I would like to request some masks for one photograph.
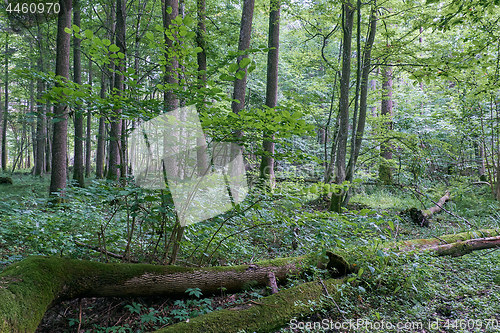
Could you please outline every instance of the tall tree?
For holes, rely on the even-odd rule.
[[[197,0],[197,21],[196,42],[197,46],[201,48],[201,52],[197,52],[198,76],[198,86],[200,91],[206,87],[207,75],[207,65],[206,42],[206,0]],[[207,146],[206,139],[202,136],[197,137],[197,166],[199,175],[203,175],[207,173],[209,169],[209,165],[206,150],[207,152]],[[205,106],[205,100],[203,99],[197,107],[199,113]]]
[[[392,89],[393,81],[393,71],[391,65],[383,66],[382,75],[382,91],[381,112],[381,116],[384,116],[388,119],[384,122],[383,129],[388,131],[393,129],[393,121],[392,123],[393,111]],[[382,183],[387,184],[392,184],[392,173],[391,168],[387,161],[392,159],[392,153],[390,144],[387,142],[381,143],[381,151],[380,153],[382,160],[379,166],[379,178]]]
[[[54,115],[55,121],[53,126],[51,183],[50,184],[49,193],[56,193],[66,187],[67,169],[67,130],[68,110],[66,105],[60,102],[55,105],[54,110]],[[72,0],[60,0],[60,11],[58,17],[56,47],[56,75],[64,80],[69,79],[70,40],[70,35],[64,30],[71,27],[71,18]]]
[[[179,66],[178,61],[173,50],[173,42],[165,33],[166,59],[165,74],[164,79],[167,84],[174,86],[178,84],[178,68]],[[179,14],[179,7],[178,0],[162,0],[163,10],[162,9],[163,19],[163,25],[165,30],[169,29],[173,21]],[[179,100],[173,89],[166,89],[164,93],[164,111],[170,111],[176,109],[179,105]]]
[[[37,104],[37,112],[36,135],[36,142],[35,165],[35,175],[39,176],[45,174],[45,160],[46,138],[46,126],[45,111],[45,107],[46,106],[39,102]],[[39,100],[41,98],[44,90],[44,83],[41,79],[37,79],[37,96]],[[41,71],[42,63],[41,54],[38,63],[38,67]]]
[[[85,176],[90,178],[91,172],[91,161],[92,147],[91,136],[92,130],[91,132],[92,123],[91,102],[89,102],[88,107],[86,119],[87,123],[86,124],[86,136],[85,143],[86,141],[85,163]],[[93,86],[92,85],[92,61],[93,60],[89,59],[88,80],[89,87]]]
[[[375,40],[377,21],[377,5],[375,0],[372,4],[369,32],[363,53],[361,80],[360,85],[359,116],[356,129],[352,132],[353,143],[347,169],[347,180],[352,181],[353,179],[356,165],[359,155],[364,133],[366,122],[367,111],[368,83],[369,75],[372,69],[371,66],[371,52]]]
[[[266,106],[270,108],[275,108],[277,104],[278,82],[279,47],[280,17],[280,0],[271,0],[270,3],[268,49],[267,74],[266,101]],[[260,167],[260,177],[269,180],[270,188],[274,187],[275,178],[274,171],[274,154],[275,146],[273,133],[265,132],[264,134],[263,147],[264,154],[263,154]]]
[[[248,58],[247,52],[250,46],[255,0],[244,0],[243,5],[238,46],[238,51],[243,54],[240,55],[237,60],[239,64],[243,58]],[[232,110],[236,114],[244,108],[246,91],[247,67],[243,68],[240,68],[236,74],[242,71],[244,74],[242,78],[237,78],[234,82]],[[238,136],[241,136],[241,131],[238,131]]]
[[[335,162],[335,184],[342,184],[346,179],[346,160],[347,144],[349,125],[349,94],[351,67],[351,44],[354,16],[354,9],[351,2],[347,1],[342,4],[343,10],[343,24],[342,22],[343,34],[342,67],[340,85],[339,110],[339,121],[337,154]],[[343,193],[335,193],[331,196],[330,210],[340,212],[343,199]]]
[[[9,36],[6,30],[5,45],[5,80],[4,82],[5,86],[4,99],[5,97],[4,104],[4,108],[2,128],[1,157],[2,170],[6,172],[7,162],[7,136],[6,138],[7,130],[8,119],[9,99],[9,40]]]
[[[103,178],[105,174],[106,154],[106,129],[105,118],[102,114],[99,119],[99,122],[97,138],[96,161],[96,178]],[[108,81],[113,82],[113,62],[108,66],[106,66],[102,72],[101,77],[100,98],[104,99],[106,97],[108,86],[112,87],[112,82],[108,85]],[[109,4],[109,9],[107,12],[106,23],[108,39],[112,40],[114,37],[116,25],[115,23],[116,19],[116,8],[115,4],[112,0]]]
[[[117,180],[120,176],[121,147],[122,123],[121,118],[120,120],[121,109],[114,110],[113,121],[111,122],[110,139],[110,144],[109,161],[107,178],[113,180]],[[125,33],[126,28],[125,11],[125,0],[116,0],[116,23],[115,44],[124,55],[126,54]],[[120,96],[124,89],[124,82],[125,58],[118,60],[115,71],[114,78],[114,92],[116,96]]]
[[[73,178],[77,183],[81,187],[85,186],[84,177],[83,139],[84,141],[83,132],[83,115],[82,110],[79,106],[74,109],[74,161]],[[73,40],[73,62],[74,82],[80,86],[82,82],[81,75],[81,52],[80,48],[81,40],[74,35]],[[80,14],[80,0],[73,0],[73,24],[80,27],[81,23]]]

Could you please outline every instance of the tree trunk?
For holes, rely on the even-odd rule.
[[[121,109],[115,109],[112,119],[110,134],[109,159],[108,166],[107,179],[114,180],[118,180],[120,176],[120,164],[124,161],[121,161],[121,153],[122,122],[120,118]],[[116,26],[115,43],[121,52],[126,56],[125,31],[126,27],[125,12],[125,0],[116,0]],[[116,71],[114,74],[114,82],[115,94],[119,96],[123,93],[124,87],[124,77],[123,73],[125,69],[125,58],[117,60]]]
[[[91,137],[92,117],[91,112],[90,103],[89,101],[86,120],[87,121],[86,126],[86,138],[85,142],[86,142],[85,165],[85,176],[90,178],[91,172],[91,162],[92,146]],[[88,83],[91,88],[92,86],[92,61],[93,60],[89,59],[88,78]]]
[[[356,132],[352,134],[355,140],[348,164],[347,180],[352,181],[354,177],[354,174],[362,143],[366,121],[367,109],[368,85],[368,81],[371,70],[371,52],[376,33],[377,13],[376,1],[372,4],[372,8],[370,20],[369,36],[364,48],[361,79],[359,110],[359,118]]]
[[[106,133],[105,120],[103,114],[99,118],[99,124],[97,137],[96,164],[96,178],[104,178],[105,153],[106,141]],[[101,80],[100,97],[105,99],[106,93],[106,79],[104,71],[101,76]]]
[[[393,129],[393,125],[392,121],[393,113],[392,86],[393,82],[392,75],[392,67],[390,65],[383,67],[382,74],[383,80],[382,87],[381,115],[387,117],[388,120],[385,123],[383,129],[389,131]],[[379,179],[384,184],[392,184],[392,171],[390,165],[387,161],[392,160],[392,154],[391,145],[388,143],[381,143],[381,155],[382,159],[379,166]]]
[[[244,0],[243,5],[238,48],[238,52],[246,52],[250,46],[254,8],[255,0]],[[237,78],[234,82],[233,99],[237,101],[232,101],[232,111],[237,114],[244,108],[246,91],[247,68],[240,69],[235,73],[244,72],[243,78],[239,79]],[[242,59],[249,57],[246,53],[237,57],[237,62],[240,63]],[[242,133],[240,131],[236,134],[240,137]]]
[[[228,291],[238,291],[248,285],[267,285],[269,272],[273,272],[277,278],[283,278],[288,274],[296,272],[302,258],[273,260],[250,265],[220,267],[197,269],[174,266],[161,266],[138,264],[105,264],[95,262],[34,256],[12,265],[0,273],[0,287],[0,332],[34,332],[48,307],[58,301],[80,297],[144,296],[173,295],[183,295],[188,288],[201,288],[204,293],[220,292],[221,288]],[[17,286],[9,289],[8,285]]]
[[[77,186],[84,187],[85,184],[84,179],[83,139],[84,141],[83,132],[83,114],[80,106],[77,106],[74,110],[74,158],[73,179],[77,182]],[[73,60],[74,82],[79,85],[82,85],[81,74],[81,55],[80,48],[81,42],[80,38],[73,37]],[[74,0],[73,13],[74,25],[80,27],[81,23],[80,16],[80,5],[79,0]]]
[[[205,109],[205,97],[202,89],[206,87],[207,76],[206,71],[207,71],[206,48],[206,0],[197,0],[197,21],[196,42],[197,46],[201,48],[201,52],[197,53],[198,75],[198,86],[203,97],[202,100],[197,107],[198,113]],[[209,165],[207,151],[207,143],[205,137],[197,137],[197,164],[198,176],[205,176],[209,170]]]
[[[165,42],[166,46],[165,55],[167,64],[165,67],[164,79],[166,83],[174,86],[178,84],[178,66],[179,68],[178,60],[175,56],[175,52],[172,49],[173,45],[173,41],[168,38],[165,33]],[[163,25],[165,30],[168,29],[172,22],[179,14],[179,9],[178,0],[162,0]],[[179,107],[179,101],[176,95],[172,89],[167,89],[164,93],[164,111],[172,111]]]
[[[47,133],[46,132],[45,106],[39,102],[37,104],[37,112],[36,135],[36,141],[35,164],[35,175],[40,176],[45,173],[45,160],[46,138]],[[37,94],[38,100],[42,96],[44,89],[44,84],[42,80],[38,78],[37,83]]]
[[[354,9],[348,0],[343,5],[343,39],[342,62],[342,68],[340,86],[339,111],[339,121],[338,140],[335,163],[335,184],[342,184],[346,179],[346,158],[347,144],[349,125],[349,91],[351,67],[351,44],[354,15]],[[340,192],[332,192],[332,194],[329,210],[340,213],[344,194],[341,190]]]
[[[54,116],[56,121],[53,125],[53,129],[51,175],[51,180],[49,193],[54,194],[66,188],[67,164],[67,125],[68,113],[66,105],[59,103],[54,108]],[[69,75],[70,41],[70,35],[65,32],[65,28],[71,28],[71,18],[72,0],[60,0],[61,11],[58,18],[57,41],[56,75],[63,77],[64,79],[68,79]]]
[[[308,304],[312,301],[319,301],[325,297],[336,302],[340,299],[339,286],[345,281],[345,277],[304,283],[269,296],[261,298],[257,302],[244,305],[238,305],[232,308],[216,311],[193,318],[186,322],[178,323],[156,331],[156,333],[180,333],[185,332],[194,333],[219,332],[236,333],[241,331],[256,332],[273,332],[286,325],[295,317],[304,317],[312,314],[318,310]],[[500,247],[500,237],[487,237],[491,235],[498,235],[498,231],[492,230],[481,230],[477,233],[489,238],[475,239],[469,238],[480,236],[474,232],[441,236],[440,238],[451,244],[438,245],[436,239],[426,239],[407,241],[403,249],[408,250],[417,248],[430,251],[439,256],[449,255],[454,256],[461,256],[476,250]]]
[[[266,105],[268,108],[275,108],[277,105],[278,81],[279,46],[280,18],[280,0],[270,0],[269,29],[267,71]],[[274,138],[274,134],[269,132],[264,132],[263,139],[263,154],[260,167],[260,177],[268,181],[271,188],[274,188],[275,184],[274,165],[274,151],[275,147]]]
[[[4,81],[5,87],[4,97],[5,99],[4,104],[2,130],[1,155],[1,163],[2,171],[6,172],[7,164],[7,136],[6,138],[7,130],[8,119],[9,99],[9,69],[8,71],[9,63],[9,34],[6,30],[5,45],[5,83]]]

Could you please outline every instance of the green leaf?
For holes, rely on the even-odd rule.
[[[121,49],[115,44],[111,44],[109,47],[109,51],[112,52],[117,52]]]
[[[110,40],[105,38],[106,39],[102,39],[102,41],[103,45],[107,46],[111,45],[111,41]]]
[[[87,29],[88,30],[85,30],[84,34],[88,39],[92,39],[93,37],[93,33],[92,31]]]
[[[80,32],[80,27],[76,26],[77,25],[72,25],[73,32],[74,30],[76,33]]]
[[[67,27],[63,30],[67,33],[70,34],[72,33],[72,29]]]
[[[200,47],[196,47],[194,50],[195,53],[199,53],[203,52],[203,49]]]
[[[229,72],[232,73],[236,72],[237,71],[239,67],[238,64],[233,63],[233,64],[230,65],[228,69]]]
[[[242,79],[244,78],[246,74],[245,71],[240,71],[238,72],[237,72],[235,76],[236,76],[237,79]]]
[[[246,68],[251,62],[252,61],[248,58],[244,58],[240,61],[239,66],[241,68]]]
[[[173,10],[171,6],[168,6],[166,9],[167,14],[171,14]]]
[[[193,22],[193,18],[189,16],[187,16],[183,19],[183,23],[187,26],[191,26],[191,25]]]
[[[117,54],[120,59],[124,59],[125,57],[124,53],[120,52],[117,53]]]

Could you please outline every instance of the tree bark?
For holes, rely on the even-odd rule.
[[[393,82],[392,75],[392,68],[389,64],[388,66],[383,67],[382,74],[383,79],[382,88],[381,115],[387,117],[388,119],[385,123],[383,129],[389,131],[393,129],[393,125],[392,121],[393,113],[392,86]],[[379,177],[380,181],[384,184],[392,184],[392,171],[388,161],[392,159],[392,152],[391,147],[389,143],[383,143],[381,146],[381,153],[382,160],[379,166]]]
[[[174,86],[178,84],[178,69],[179,65],[173,49],[173,41],[168,38],[165,33],[165,45],[166,49],[165,51],[166,63],[164,77],[165,84],[174,85]],[[178,0],[162,0],[163,25],[165,30],[168,29],[172,22],[179,14],[179,7]],[[172,111],[179,107],[179,101],[173,89],[166,89],[164,93],[164,111]],[[170,11],[170,14],[166,11]]]
[[[6,30],[5,45],[5,80],[4,103],[3,118],[2,127],[3,127],[2,131],[1,154],[1,165],[2,171],[6,172],[7,164],[7,136],[6,138],[7,130],[8,119],[9,97],[9,69],[8,71],[9,63],[9,34]]]
[[[280,0],[270,0],[269,29],[268,46],[267,73],[266,106],[270,108],[275,108],[277,105],[278,81],[279,47],[280,19]],[[274,153],[275,147],[274,138],[274,134],[269,132],[264,132],[263,137],[263,154],[260,167],[260,177],[269,182],[269,187],[274,188],[275,184],[274,165]]]
[[[111,125],[110,136],[109,157],[107,179],[114,180],[118,180],[120,176],[120,164],[124,161],[121,161],[121,151],[122,122],[120,118],[121,109],[119,108],[114,110]],[[125,10],[125,0],[116,0],[116,25],[115,44],[124,55],[126,55],[125,33],[126,29]],[[123,73],[125,69],[125,58],[119,59],[115,69],[114,78],[114,92],[118,97],[123,93],[124,87],[124,77]]]
[[[197,53],[198,75],[198,86],[203,97],[202,100],[197,107],[198,112],[201,112],[205,107],[205,96],[203,90],[206,86],[207,78],[206,39],[206,0],[197,0],[197,21],[196,42],[197,46],[201,48],[201,52]],[[205,137],[197,137],[197,162],[198,176],[206,175],[209,169],[209,164],[207,156],[207,143]]]
[[[91,137],[92,139],[91,133],[92,133],[91,129],[92,125],[92,117],[90,105],[89,101],[86,120],[87,121],[86,126],[86,138],[85,142],[86,142],[85,165],[85,176],[90,178],[91,172],[91,162],[92,146]],[[92,87],[92,61],[93,60],[89,59],[88,80],[89,87]]]
[[[254,8],[255,0],[244,0],[243,5],[238,48],[238,52],[246,52],[250,46]],[[239,79],[237,78],[234,82],[233,98],[232,107],[232,111],[237,114],[244,108],[246,91],[247,67],[238,70],[237,73],[244,72],[243,78]],[[249,57],[246,53],[237,57],[237,62],[240,63],[242,59]],[[241,131],[239,131],[237,136],[241,136]]]
[[[359,118],[357,127],[355,133],[353,132],[354,143],[352,152],[351,153],[347,169],[347,180],[352,181],[353,179],[357,161],[359,155],[364,134],[364,131],[366,123],[367,108],[368,86],[368,81],[371,70],[371,52],[373,44],[375,40],[377,20],[377,8],[376,1],[373,2],[370,20],[370,27],[368,39],[365,45],[363,56],[360,93],[359,112]]]
[[[219,267],[197,269],[174,266],[161,266],[137,264],[108,264],[52,257],[52,258],[34,256],[12,265],[3,271],[0,276],[0,332],[34,332],[48,307],[54,303],[62,300],[85,297],[183,295],[187,288],[200,288],[205,293],[216,292],[223,288],[228,291],[236,291],[251,285],[266,285],[269,280],[268,273],[273,272],[277,278],[284,278],[288,274],[296,272],[303,258],[285,259],[277,259],[251,265]]]
[[[345,277],[304,283],[258,300],[258,302],[245,305],[239,305],[232,308],[216,311],[190,319],[189,322],[178,323],[156,331],[156,333],[181,333],[185,332],[194,333],[219,332],[236,333],[241,331],[258,332],[272,332],[289,323],[293,317],[303,317],[312,314],[318,310],[308,305],[310,301],[317,301],[326,296],[331,300],[338,301],[340,297],[339,286],[345,281]],[[435,245],[440,240],[430,239],[406,241],[405,249],[413,249],[417,248],[430,251],[439,256],[449,255],[454,256],[464,255],[475,250],[498,248],[500,244],[500,236],[479,239],[461,240],[467,238],[479,236],[474,232],[453,235],[446,235],[439,238],[446,240],[450,240],[451,244]],[[477,231],[485,235],[498,235],[498,231],[490,230]]]
[[[49,193],[54,194],[66,188],[67,168],[67,125],[68,113],[66,105],[59,103],[54,108],[54,116],[56,121],[53,125],[53,129],[51,175],[51,180]],[[66,80],[69,78],[70,39],[70,35],[65,32],[65,28],[71,28],[71,18],[72,0],[60,0],[61,10],[58,17],[57,42],[56,71],[56,75],[61,77]]]
[[[73,178],[79,187],[84,187],[85,184],[84,179],[83,139],[84,141],[83,132],[83,114],[80,106],[77,106],[74,110],[74,159]],[[73,79],[76,84],[80,85],[82,84],[81,73],[81,53],[80,49],[81,41],[79,38],[73,37],[73,65],[74,77]],[[73,0],[73,24],[80,27],[81,23],[80,16],[80,0]]]
[[[351,68],[351,43],[354,18],[354,8],[350,2],[346,1],[343,5],[343,39],[342,62],[342,68],[340,86],[339,111],[339,121],[338,140],[335,163],[335,184],[342,184],[346,179],[346,160],[347,144],[349,125],[349,92]],[[333,192],[331,197],[330,210],[340,213],[344,194],[343,192],[337,193]]]
[[[46,132],[45,106],[39,102],[37,104],[37,112],[36,135],[36,141],[35,164],[35,176],[42,176],[45,172],[45,160],[46,138],[47,133]],[[44,84],[42,80],[38,78],[37,83],[37,97],[41,99],[44,89]],[[41,62],[39,59],[39,69],[40,71]]]

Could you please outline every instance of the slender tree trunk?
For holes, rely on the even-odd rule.
[[[0,170],[3,170],[3,165],[1,156],[3,155],[3,134],[4,130],[3,121],[3,113],[1,101],[1,97],[2,93],[1,88],[0,86]]]
[[[85,165],[86,177],[90,177],[91,173],[91,164],[92,144],[91,140],[92,136],[91,137],[92,118],[90,104],[91,104],[89,101],[86,120],[87,121],[86,126],[86,146],[85,161]],[[93,60],[89,59],[88,78],[88,83],[91,88],[92,86],[92,61]]]
[[[109,160],[107,178],[113,180],[117,180],[120,176],[120,165],[121,161],[120,159],[122,127],[122,122],[120,118],[121,109],[116,109],[114,112],[113,119],[111,123]],[[125,4],[124,0],[116,0],[116,26],[115,43],[119,48],[122,53],[126,54],[125,39],[125,31],[126,27],[125,14]],[[115,93],[118,95],[122,95],[124,88],[124,77],[122,72],[125,70],[125,59],[120,59],[116,67],[114,83]]]
[[[383,79],[382,88],[381,115],[387,117],[388,119],[385,123],[383,129],[388,131],[392,130],[393,126],[392,122],[393,112],[392,89],[393,80],[392,75],[392,68],[389,64],[388,66],[383,67],[382,74]],[[382,160],[379,167],[379,177],[380,181],[384,184],[392,184],[392,173],[391,168],[388,162],[385,162],[392,159],[392,154],[391,145],[388,143],[383,143],[381,146],[381,154]]]
[[[166,84],[177,85],[178,69],[179,65],[172,49],[174,42],[165,36],[166,51],[165,53],[167,65],[166,64],[164,80]],[[179,14],[178,0],[162,0],[163,10],[162,9],[163,17],[164,30],[168,29],[172,22]],[[167,89],[164,93],[164,111],[171,111],[179,107],[179,102],[178,98],[172,89]]]
[[[52,155],[52,163],[51,180],[49,193],[53,194],[65,189],[67,176],[67,129],[68,111],[66,105],[59,103],[54,108],[54,117],[57,119],[53,126]],[[69,79],[70,38],[70,35],[65,32],[65,28],[71,28],[71,18],[72,0],[60,0],[61,10],[58,17],[56,69],[56,75],[63,77],[65,79]]]
[[[37,113],[36,136],[36,146],[35,169],[35,175],[40,176],[45,173],[45,161],[46,139],[46,127],[45,106],[38,101],[37,108]],[[42,80],[38,78],[37,85],[37,95],[40,99],[44,90],[44,84]],[[38,62],[41,64],[41,61]]]
[[[354,176],[357,160],[359,156],[361,146],[363,138],[366,121],[367,110],[368,80],[371,69],[371,51],[375,39],[376,31],[377,15],[376,0],[372,5],[372,10],[371,12],[369,33],[367,41],[365,45],[363,57],[361,78],[360,87],[359,118],[356,130],[353,134],[353,146],[348,165],[347,180],[352,181]]]
[[[52,142],[53,126],[52,119],[53,118],[45,116],[46,121],[45,127],[46,129],[46,139],[45,166],[45,172],[47,173],[51,172],[52,166]],[[49,106],[47,104],[45,107],[45,115],[46,115],[49,110]]]
[[[270,108],[275,108],[277,105],[278,81],[279,46],[280,18],[280,0],[270,0],[269,29],[268,45],[269,49],[268,53],[267,72],[266,106]],[[275,147],[274,138],[274,134],[269,132],[264,132],[263,139],[263,148],[264,154],[262,157],[260,168],[260,177],[268,181],[271,188],[275,187],[274,162],[274,153]]]
[[[205,94],[201,90],[206,87],[207,76],[206,41],[205,37],[206,35],[206,4],[205,0],[197,0],[197,31],[196,40],[197,46],[201,48],[201,52],[197,53],[198,73],[198,84],[201,94]],[[197,137],[197,163],[198,175],[201,176],[205,175],[209,169],[209,165],[207,155],[207,145],[205,137]],[[197,107],[199,113],[205,108],[205,100],[204,95],[201,102]]]
[[[9,35],[6,31],[5,44],[5,80],[4,107],[3,122],[2,126],[3,128],[2,132],[1,153],[1,159],[2,169],[5,173],[7,165],[7,136],[6,138],[7,130],[8,119],[9,97],[9,69],[8,71],[9,63]]]
[[[335,184],[342,184],[346,179],[346,160],[347,144],[349,125],[349,92],[351,65],[351,44],[353,25],[354,8],[350,2],[346,1],[343,5],[343,40],[342,63],[342,68],[340,86],[339,113],[339,122],[338,141],[335,172]],[[335,191],[332,195],[330,206],[330,210],[340,213],[344,194],[343,191],[339,193]]]
[[[243,5],[238,48],[238,52],[244,52],[248,50],[250,46],[254,8],[255,0],[244,0]],[[239,69],[237,73],[243,70],[244,76],[240,79],[235,79],[234,84],[233,99],[237,101],[232,101],[232,111],[237,114],[244,108],[245,102],[246,87],[247,71],[246,67],[242,69]],[[237,61],[240,63],[243,58],[248,58],[248,54],[243,54],[238,57]],[[241,131],[238,131],[238,136],[242,135]]]
[[[76,181],[78,186],[83,187],[85,186],[84,175],[84,161],[83,156],[84,152],[83,147],[83,113],[81,107],[77,106],[74,111],[74,160],[73,179]],[[82,85],[81,72],[81,53],[80,49],[81,41],[79,38],[73,37],[73,60],[74,82],[79,85]],[[73,0],[74,5],[73,8],[73,17],[74,21],[73,24],[80,27],[81,23],[80,16],[80,0]]]

